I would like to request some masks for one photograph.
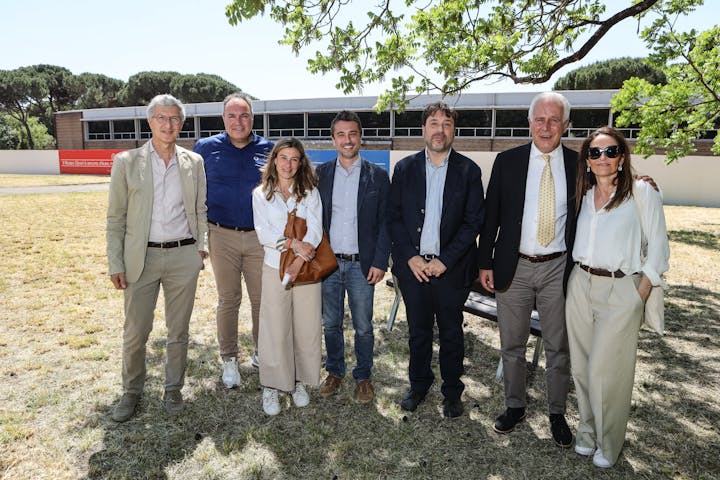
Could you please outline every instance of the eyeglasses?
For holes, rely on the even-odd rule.
[[[180,124],[182,120],[181,119],[180,117],[176,116],[167,116],[160,114],[156,115],[152,117],[157,121],[162,124],[170,122],[169,123],[176,126]]]
[[[607,158],[615,158],[622,154],[623,150],[621,146],[617,145],[613,145],[604,148],[592,147],[588,149],[588,158],[592,160],[598,160],[604,152]]]

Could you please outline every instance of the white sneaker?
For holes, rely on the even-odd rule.
[[[592,456],[595,452],[595,448],[593,447],[587,447],[576,444],[575,447],[575,452],[580,455],[585,456]]]
[[[612,463],[601,454],[603,453],[599,450],[597,450],[594,455],[593,458],[593,463],[596,467],[605,468],[609,468],[613,466],[613,463]]]
[[[293,400],[296,407],[304,407],[308,405],[310,401],[310,399],[305,387],[302,383],[296,381],[296,386],[294,391],[292,395]]]
[[[256,368],[259,368],[259,359],[257,350],[253,352],[251,359],[252,366]]]
[[[231,359],[224,361],[223,365],[222,376],[222,381],[228,389],[236,388],[240,383],[241,379],[238,368],[237,359],[232,357]]]
[[[271,388],[263,388],[263,397],[262,404],[265,415],[272,416],[279,414],[280,411],[279,394],[278,390]]]

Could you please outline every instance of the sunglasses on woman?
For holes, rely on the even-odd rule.
[[[592,160],[598,160],[604,152],[607,158],[615,158],[619,155],[623,153],[622,148],[618,145],[613,145],[604,148],[592,147],[588,149],[588,158]]]

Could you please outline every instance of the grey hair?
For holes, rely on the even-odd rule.
[[[538,102],[551,101],[561,104],[563,108],[563,121],[569,120],[571,106],[566,97],[559,93],[554,91],[550,92],[543,92],[535,96],[531,102],[528,112],[528,119],[533,122],[534,118],[534,108]]]
[[[184,123],[186,116],[184,105],[176,98],[169,94],[161,94],[155,96],[148,105],[146,111],[146,116],[148,120],[154,115],[156,107],[160,106],[167,107],[177,107],[181,119],[181,123]]]
[[[224,113],[226,106],[231,100],[236,99],[240,99],[245,101],[249,107],[250,111],[250,115],[254,116],[252,104],[252,100],[251,96],[243,92],[235,92],[227,95],[223,101],[223,113]]]

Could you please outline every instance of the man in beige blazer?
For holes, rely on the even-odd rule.
[[[123,396],[111,415],[114,421],[127,421],[134,414],[144,387],[146,343],[153,326],[153,314],[161,284],[165,299],[165,321],[167,328],[164,405],[168,414],[175,415],[183,410],[182,390],[186,366],[189,323],[193,307],[198,276],[207,253],[206,181],[202,157],[174,144],[185,120],[184,106],[171,95],[157,95],[147,106],[147,118],[152,134],[151,140],[139,148],[119,153],[114,158],[111,176],[107,217],[107,250],[110,278],[115,288],[124,290],[125,322],[123,332],[122,366]]]

